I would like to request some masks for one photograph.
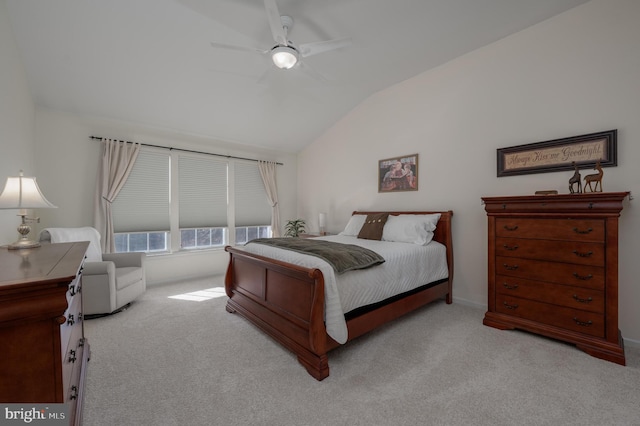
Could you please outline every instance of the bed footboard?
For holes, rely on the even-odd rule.
[[[231,255],[225,279],[225,288],[228,299],[226,310],[240,314],[297,355],[298,360],[314,378],[320,381],[329,375],[327,354],[326,333],[323,317],[324,313],[324,279],[320,270],[305,268],[266,258],[229,247],[224,248]]]

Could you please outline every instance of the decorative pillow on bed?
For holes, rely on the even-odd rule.
[[[433,232],[436,228],[437,223],[441,215],[439,213],[424,215],[390,215],[384,227],[382,237],[382,241],[402,242],[411,243],[419,245],[427,245],[433,238]]]
[[[367,216],[362,214],[358,214],[356,215],[352,215],[344,230],[338,234],[340,235],[351,236],[357,236],[359,233],[362,227],[365,222]]]
[[[358,238],[363,239],[377,240],[381,240],[385,224],[388,218],[388,213],[381,213],[379,214],[373,214],[367,215],[365,222],[362,227],[358,234]]]

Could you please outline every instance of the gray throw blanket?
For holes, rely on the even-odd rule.
[[[328,262],[333,268],[338,275],[347,271],[367,268],[384,263],[385,259],[377,253],[371,250],[356,245],[320,240],[296,238],[261,238],[250,241],[246,244],[255,243],[273,246],[306,254],[318,257]]]

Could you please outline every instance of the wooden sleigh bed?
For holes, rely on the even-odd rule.
[[[227,312],[240,314],[288,349],[297,355],[298,360],[315,379],[322,380],[329,376],[328,352],[341,345],[327,334],[324,319],[325,291],[325,278],[318,268],[307,268],[256,254],[249,253],[241,249],[227,246],[225,250],[231,254],[225,280],[226,293],[229,298],[226,307]],[[387,212],[391,215],[406,214],[419,215],[440,213],[440,218],[434,231],[433,240],[445,245],[448,278],[424,285],[416,289],[375,304],[368,309],[357,309],[355,314],[345,315],[348,333],[348,342],[382,325],[440,298],[444,298],[449,305],[452,301],[453,257],[451,226],[452,211],[434,212]],[[378,214],[384,212],[353,212],[354,215]]]

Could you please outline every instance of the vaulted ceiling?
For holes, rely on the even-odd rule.
[[[276,0],[280,14],[291,16],[294,20],[287,37],[296,44],[350,37],[351,44],[343,48],[303,58],[302,65],[289,70],[277,69],[266,54],[212,47],[211,42],[269,50],[275,45],[263,0],[5,0],[13,33],[25,67],[35,104],[79,114],[108,118],[225,141],[295,152],[309,144],[370,95],[583,3],[588,0]]]

